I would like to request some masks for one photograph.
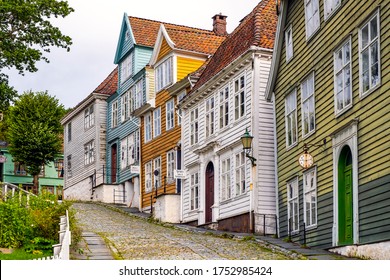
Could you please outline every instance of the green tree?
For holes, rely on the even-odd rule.
[[[25,71],[32,72],[37,72],[36,62],[43,60],[49,62],[48,58],[44,56],[44,52],[50,52],[50,47],[58,47],[68,49],[72,42],[70,37],[62,34],[59,28],[54,26],[49,20],[53,17],[65,17],[75,10],[68,5],[67,1],[45,0],[0,0],[0,111],[4,109],[17,95],[16,91],[8,85],[8,76],[1,72],[6,68],[15,68],[23,75]]]
[[[54,160],[56,156],[60,154],[62,149],[62,127],[60,121],[65,112],[63,105],[60,105],[58,100],[50,95],[46,92],[41,92],[35,93],[31,92],[27,92],[16,99],[14,105],[10,107],[6,118],[7,130],[7,139],[9,143],[9,151],[12,155],[15,161],[19,162],[25,165],[28,173],[33,176],[34,187],[38,188],[39,183],[38,178],[42,166]]]

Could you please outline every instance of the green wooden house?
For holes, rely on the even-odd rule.
[[[266,94],[268,100],[274,103],[275,109],[278,189],[279,235],[300,243],[323,248],[336,248],[341,253],[363,255],[374,258],[390,258],[390,253],[380,249],[390,244],[390,51],[390,1],[304,0],[283,1],[277,1],[279,17],[271,71]]]
[[[21,186],[25,190],[37,194],[46,191],[56,195],[60,198],[62,198],[63,192],[63,183],[64,185],[63,176],[64,172],[63,167],[63,156],[59,156],[55,161],[50,163],[45,166],[42,166],[41,174],[39,176],[39,187],[37,190],[33,185],[33,177],[27,173],[24,165],[13,161],[12,155],[8,152],[7,143],[3,141],[0,141],[0,182],[4,182],[13,184],[17,186]]]

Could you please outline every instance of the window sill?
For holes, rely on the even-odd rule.
[[[307,139],[311,136],[316,132],[316,128],[314,129],[308,133],[304,135],[302,135],[302,140],[303,140]]]
[[[360,92],[359,94],[360,98],[360,100],[362,100],[368,96],[373,92],[377,90],[377,89],[381,87],[381,82],[380,80],[378,84],[367,91],[363,93]]]

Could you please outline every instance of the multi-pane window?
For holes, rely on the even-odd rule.
[[[320,0],[305,0],[305,9],[306,29],[306,37],[307,39],[311,37],[315,31],[317,31],[320,26],[319,2],[319,1]]]
[[[151,192],[152,190],[152,161],[145,163],[145,192]]]
[[[301,85],[302,117],[302,133],[304,137],[315,130],[315,108],[314,85],[314,71],[303,81]]]
[[[68,155],[67,158],[66,167],[67,165],[67,178],[71,178],[72,176],[72,155]]]
[[[140,108],[142,106],[143,96],[143,81],[142,79],[136,83],[134,87],[133,85],[133,96],[134,94],[133,110]]]
[[[156,67],[156,91],[159,91],[169,85],[172,84],[173,80],[173,68],[172,57],[170,57]]]
[[[131,55],[128,55],[121,63],[121,83],[122,83],[129,79],[132,73],[132,59]]]
[[[194,108],[190,113],[190,144],[193,145],[198,143],[198,124],[199,126],[198,119],[198,108]]]
[[[246,189],[245,177],[245,164],[246,160],[245,153],[241,152],[235,155],[235,179],[236,191],[236,195],[239,195],[245,193]]]
[[[286,54],[286,62],[288,62],[293,56],[293,41],[292,30],[292,26],[291,24],[285,32],[285,36]]]
[[[174,99],[170,99],[166,104],[166,130],[172,129],[174,126],[174,120],[175,122],[174,115],[174,109],[175,111],[174,104]]]
[[[15,175],[23,175],[23,176],[27,175],[26,168],[26,166],[25,165],[18,162],[17,162],[15,163],[14,164],[14,171]]]
[[[123,122],[129,119],[130,115],[130,91],[128,91],[122,95],[121,98],[121,122]]]
[[[129,166],[132,165],[139,163],[140,155],[140,134],[139,130],[138,130],[134,132],[127,137],[128,157],[128,164]]]
[[[298,178],[295,178],[287,183],[288,206],[288,223],[289,231],[294,232],[298,231],[299,229],[299,206],[298,185]]]
[[[231,166],[231,162],[230,158],[227,158],[221,161],[221,184],[222,196],[222,200],[226,200],[232,197],[232,185]]]
[[[67,126],[67,134],[68,142],[70,142],[72,138],[72,124],[70,121]]]
[[[341,0],[324,0],[324,17],[325,21],[330,15],[332,15],[335,10],[340,6],[341,2]]]
[[[151,113],[147,113],[144,118],[145,126],[145,132],[144,130],[145,136],[145,142],[147,142],[151,140],[152,138],[152,118]]]
[[[185,91],[181,92],[177,97],[177,104],[179,104],[184,97],[185,97],[186,93]],[[180,107],[178,110],[178,125],[181,125],[182,114],[182,110]]]
[[[161,157],[160,157],[153,159],[153,180],[152,185],[155,187],[153,188],[157,188],[161,187]]]
[[[235,116],[235,120],[237,120],[245,115],[245,78],[246,77],[242,76],[241,77],[235,80],[234,83],[234,100]]]
[[[362,96],[380,83],[380,55],[379,36],[380,30],[379,13],[377,12],[359,31],[359,52],[360,74],[360,92]]]
[[[118,101],[116,101],[112,103],[111,108],[111,127],[113,128],[117,127],[118,123]]]
[[[342,112],[352,104],[352,94],[351,71],[351,41],[349,40],[340,47],[340,48],[335,51],[334,56],[334,80],[335,102],[335,110],[336,114]]]
[[[93,126],[94,124],[94,119],[95,121],[94,114],[94,105],[92,105],[85,109],[84,114],[84,128],[87,129]]]
[[[193,210],[198,209],[199,207],[199,173],[193,173],[195,174],[191,174],[190,183],[190,209]]]
[[[175,158],[176,153],[174,150],[170,150],[172,151],[167,152],[167,183],[170,184],[174,182],[174,177],[175,163],[176,159]]]
[[[289,94],[286,98],[285,103],[285,123],[286,131],[286,144],[287,148],[297,143],[297,105],[296,90],[295,90]]]
[[[127,144],[127,138],[125,138],[121,140],[121,169],[125,169],[127,166],[128,151]]]
[[[215,130],[215,101],[214,96],[212,96],[206,100],[205,109],[205,122],[206,120],[205,129],[205,134],[206,138],[214,134]]]
[[[317,224],[317,185],[316,168],[313,168],[303,174],[303,181],[304,187],[303,185],[304,195],[304,219],[306,227],[313,226]]]
[[[219,95],[219,110],[220,128],[223,128],[229,124],[229,88],[227,85],[225,88],[220,90]]]
[[[156,137],[160,135],[161,133],[161,108],[159,107],[153,111],[153,137]]]
[[[84,164],[87,165],[94,162],[95,160],[95,145],[94,140],[89,142],[85,145],[84,146]]]

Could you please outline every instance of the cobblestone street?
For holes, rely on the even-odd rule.
[[[235,260],[246,260],[261,259],[270,260],[293,259],[295,255],[290,255],[277,250],[264,247],[259,243],[243,239],[220,238],[211,234],[184,231],[170,226],[164,226],[149,222],[147,220],[112,210],[102,205],[83,203],[75,203],[74,207],[77,211],[76,217],[83,232],[92,232],[97,234],[103,238],[111,249],[115,258],[128,260],[132,259],[193,260],[200,260],[204,259],[217,260],[222,259]]]

